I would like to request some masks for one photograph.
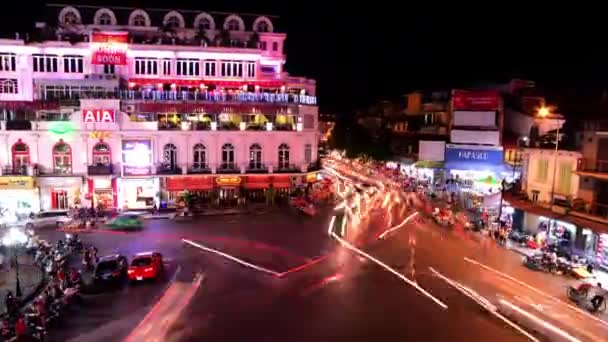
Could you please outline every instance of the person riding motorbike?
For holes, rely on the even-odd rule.
[[[597,282],[597,286],[598,287],[594,288],[595,294],[592,298],[591,301],[592,306],[593,304],[593,310],[596,311],[600,308],[601,304],[605,301],[606,291],[602,288],[602,284]]]

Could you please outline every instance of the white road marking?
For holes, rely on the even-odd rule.
[[[608,326],[608,322],[602,320],[581,309],[559,299],[539,290],[532,286],[509,275],[477,261],[466,257],[463,259],[468,262],[476,265],[487,270],[497,274],[503,277],[519,284],[537,293],[558,303],[565,305],[571,309],[605,326]]]
[[[452,286],[458,290],[466,296],[472,299],[489,312],[522,334],[527,337],[532,341],[539,342],[539,339],[538,339],[521,327],[504,316],[498,312],[496,307],[485,298],[474,291],[463,285],[443,275],[431,267],[428,268],[434,273],[434,275],[445,281]]]
[[[228,254],[197,243],[187,239],[182,239],[183,242],[191,245],[200,249],[223,257],[233,261],[242,265],[265,273],[272,275],[276,277],[280,277],[281,273],[253,264],[233,256]]]

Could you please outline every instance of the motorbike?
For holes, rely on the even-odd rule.
[[[523,262],[525,266],[533,270],[542,271],[550,273],[558,273],[558,264],[549,261],[545,258],[543,254],[537,254],[525,257]]]
[[[592,303],[590,298],[589,291],[580,291],[570,285],[567,289],[567,295],[570,300],[574,302],[580,307],[585,309],[591,313],[596,314],[600,314],[606,312],[606,300],[603,301],[599,308],[595,309]]]

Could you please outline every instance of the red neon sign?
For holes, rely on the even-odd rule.
[[[126,65],[126,56],[128,40],[128,33],[124,32],[93,32],[91,36],[91,46],[93,50],[92,59],[92,64],[103,64]]]
[[[92,122],[96,123],[103,122],[115,122],[115,114],[114,110],[82,110],[82,121],[86,123],[90,123]]]

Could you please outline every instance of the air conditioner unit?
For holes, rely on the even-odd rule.
[[[127,113],[131,114],[135,112],[135,105],[125,105],[124,107],[124,111]]]
[[[90,79],[91,75],[87,74],[85,75],[85,79]]]

